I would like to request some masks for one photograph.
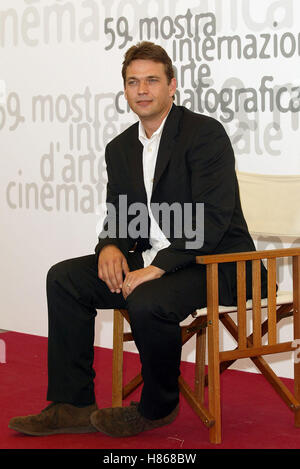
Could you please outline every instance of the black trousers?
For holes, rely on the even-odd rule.
[[[94,387],[95,372],[93,368],[94,346],[94,324],[97,309],[127,308],[129,313],[133,337],[139,352],[142,366],[142,374],[144,382],[139,407],[140,412],[147,418],[152,419],[162,418],[170,413],[178,403],[179,397],[178,381],[181,353],[181,336],[179,323],[195,310],[206,304],[205,266],[193,264],[175,272],[165,274],[159,279],[146,282],[139,286],[124,300],[122,293],[111,293],[105,283],[98,278],[97,267],[97,259],[95,254],[63,261],[50,268],[47,278],[47,294],[49,321],[48,360],[48,389],[47,400],[52,401],[70,403],[76,405],[89,405],[95,402]],[[128,263],[131,271],[143,266],[141,253],[129,254]]]

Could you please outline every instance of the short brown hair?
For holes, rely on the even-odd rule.
[[[122,69],[122,76],[125,85],[126,79],[126,72],[127,68],[132,61],[140,59],[143,60],[150,60],[161,63],[164,65],[168,83],[170,83],[171,79],[174,78],[174,71],[173,67],[172,62],[166,51],[160,46],[148,41],[143,41],[129,48],[125,54]]]

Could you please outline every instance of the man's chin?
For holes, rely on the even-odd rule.
[[[140,117],[147,118],[147,117],[151,117],[153,115],[153,111],[149,109],[141,109],[140,107],[136,107],[132,110]]]

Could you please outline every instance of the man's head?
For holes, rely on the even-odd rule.
[[[176,81],[171,61],[166,52],[162,47],[149,42],[143,42],[132,47],[126,52],[122,70],[124,84],[125,96],[131,108],[140,118],[144,123],[152,123],[154,127],[164,118],[171,106],[176,89]]]
[[[155,62],[162,63],[164,67],[168,83],[174,78],[174,71],[171,59],[170,58],[167,53],[162,47],[151,42],[144,41],[135,45],[128,49],[124,57],[123,65],[122,70],[122,75],[125,86],[126,82],[126,76],[127,68],[133,60],[151,60]]]

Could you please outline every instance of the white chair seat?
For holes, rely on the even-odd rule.
[[[292,292],[286,291],[278,291],[277,293],[276,302],[276,306],[280,306],[284,304],[288,304],[293,302],[293,296]],[[219,313],[232,313],[237,312],[237,306],[233,305],[231,306],[227,306],[219,305]],[[207,315],[207,308],[206,307],[204,308],[198,309],[191,315],[196,318],[197,317]],[[246,302],[246,309],[251,311],[252,307],[252,301],[251,299]],[[261,300],[261,306],[262,308],[267,307],[267,298],[265,298]]]

